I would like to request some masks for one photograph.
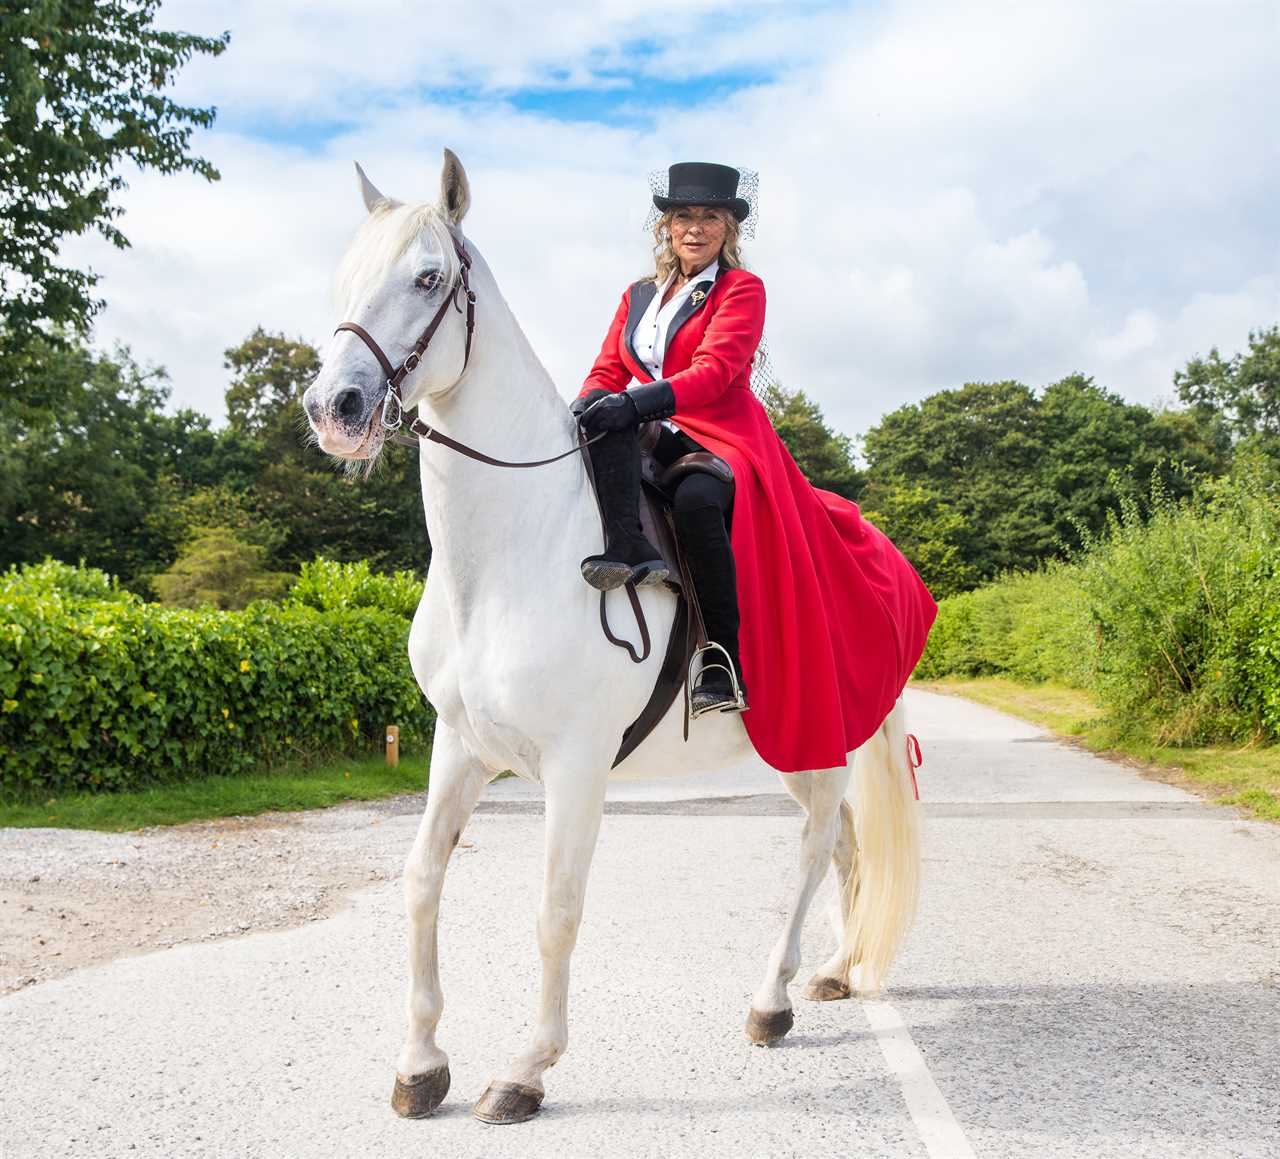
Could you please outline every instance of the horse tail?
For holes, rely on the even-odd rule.
[[[875,734],[854,753],[850,792],[856,840],[852,865],[844,890],[844,951],[850,966],[849,986],[866,996],[877,994],[914,916],[919,889],[920,867],[919,809],[909,754],[903,702],[900,698]]]

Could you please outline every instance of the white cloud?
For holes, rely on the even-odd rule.
[[[754,165],[762,174],[762,217],[750,259],[768,283],[770,348],[784,381],[810,390],[838,427],[856,434],[897,404],[970,379],[1014,377],[1036,385],[1079,369],[1139,401],[1169,395],[1172,370],[1198,351],[1242,348],[1248,331],[1280,320],[1280,159],[1269,145],[1280,117],[1280,36],[1269,4],[906,3],[840,13],[814,7],[784,36],[785,7],[761,2],[730,21],[727,3],[454,6],[450,21],[423,20],[421,4],[167,5],[167,22],[204,31],[231,22],[237,51],[199,67],[189,91],[234,111],[236,124],[284,115],[349,116],[355,127],[314,154],[215,129],[199,145],[224,171],[221,184],[139,175],[125,201],[131,252],[81,244],[105,276],[102,338],[122,337],[173,371],[176,401],[220,409],[222,351],[260,324],[321,340],[330,322],[329,283],[340,251],[360,215],[349,161],[357,156],[388,194],[434,197],[441,144],[458,150],[473,179],[474,211],[466,224],[562,391],[572,393],[590,364],[624,284],[644,269],[647,170],[699,155]],[[666,109],[650,128],[560,122],[513,108],[494,90],[552,74],[591,81],[602,67],[626,66],[612,46],[639,35],[657,41],[644,73],[713,63],[767,61],[770,41],[788,60],[778,79],[710,105]],[[458,77],[489,94],[442,106],[411,94]],[[646,78],[640,94],[663,92]]]

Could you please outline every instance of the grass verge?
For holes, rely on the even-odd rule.
[[[1055,685],[1027,685],[1009,679],[992,677],[979,679],[949,678],[912,684],[917,688],[963,697],[1022,718],[1079,743],[1094,752],[1116,754],[1140,762],[1165,779],[1169,779],[1218,803],[1243,807],[1259,818],[1280,822],[1280,746],[1224,747],[1220,746],[1182,747],[1158,745],[1118,727],[1086,691]]]
[[[429,753],[421,757],[403,759],[398,767],[389,768],[381,755],[357,760],[341,760],[309,768],[293,765],[248,775],[213,777],[131,791],[69,794],[22,802],[0,802],[0,827],[58,827],[119,832],[155,825],[167,825],[219,817],[253,815],[270,811],[294,811],[325,807],[352,800],[372,800],[426,788]]]

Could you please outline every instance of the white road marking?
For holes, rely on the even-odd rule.
[[[899,1013],[888,1002],[863,1000],[862,1005],[889,1069],[899,1080],[907,1107],[930,1159],[975,1159],[974,1153],[945,1098],[936,1084]]]

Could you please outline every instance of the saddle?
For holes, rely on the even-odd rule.
[[[638,428],[641,457],[640,522],[645,535],[659,550],[669,572],[665,584],[677,597],[677,607],[662,662],[651,695],[637,718],[624,730],[620,745],[611,767],[616,767],[648,736],[684,688],[683,736],[687,742],[689,722],[689,673],[694,657],[709,646],[700,607],[685,557],[675,532],[672,505],[675,488],[684,477],[697,471],[710,474],[733,487],[732,467],[723,459],[707,451],[687,453],[664,467],[651,454],[658,438],[659,422],[654,419]],[[638,654],[630,642],[614,636],[608,622],[605,591],[600,592],[600,616],[602,628],[610,642],[627,650],[633,662],[640,663],[650,655],[651,639],[641,605],[632,582],[624,585],[641,634],[642,651]],[[589,456],[582,456],[595,491]]]

